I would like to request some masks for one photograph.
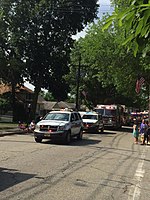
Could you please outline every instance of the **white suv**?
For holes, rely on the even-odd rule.
[[[60,110],[62,111],[52,111],[47,114],[41,121],[37,123],[34,132],[34,137],[36,142],[42,142],[42,139],[58,139],[66,143],[66,144],[70,143],[71,139],[71,137],[77,136],[77,139],[82,139],[83,129],[83,124],[82,119],[79,113],[74,111]]]
[[[99,133],[99,131],[100,129],[102,133],[104,130],[104,126],[102,118],[102,115],[94,112],[88,112],[86,113],[82,116],[82,117],[84,129],[84,131],[90,132],[94,132]]]

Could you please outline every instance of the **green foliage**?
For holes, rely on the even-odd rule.
[[[126,38],[123,44],[123,45],[127,45],[128,49],[133,49],[134,55],[135,57],[137,54],[137,52],[142,52],[144,57],[145,56],[150,52],[150,42],[149,38],[150,32],[150,1],[146,0],[147,1],[139,0],[134,0],[129,1],[130,5],[127,9],[125,6],[124,10],[122,5],[120,9],[119,10],[117,6],[113,14],[107,19],[105,24],[102,30],[106,30],[112,23],[112,22],[117,21],[119,25],[119,26],[123,26],[126,31]]]
[[[46,101],[54,101],[55,100],[52,94],[53,93],[41,91],[40,94]]]
[[[148,59],[144,58],[143,59],[139,53],[135,59],[131,50],[127,52],[125,48],[121,45],[124,40],[125,31],[122,26],[121,30],[117,25],[109,27],[110,28],[102,32],[104,21],[99,21],[98,23],[90,26],[85,37],[80,39],[76,44],[72,52],[72,64],[70,68],[70,73],[67,77],[68,81],[70,81],[71,91],[75,91],[76,80],[75,75],[78,67],[79,57],[79,52],[81,56],[81,67],[80,88],[81,94],[83,90],[87,92],[87,99],[93,103],[94,106],[97,103],[112,102],[110,103],[118,102],[123,103],[130,106],[134,104],[140,105],[140,95],[138,98],[135,92],[135,85],[137,78],[138,74],[142,74],[148,82],[149,78],[148,67],[149,64]],[[147,71],[145,70],[147,66]]]
[[[8,110],[10,106],[10,102],[6,99],[4,98],[0,98],[0,113],[2,114],[6,114],[4,113],[8,111],[6,110]]]
[[[74,0],[67,1],[57,0],[59,1],[47,0],[18,0],[20,1],[12,0],[1,0],[0,17],[0,24],[2,24],[2,29],[1,33],[3,46],[8,47],[8,51],[13,52],[13,58],[18,58],[25,62],[26,66],[24,69],[23,74],[29,82],[35,85],[35,92],[32,109],[34,115],[36,107],[37,98],[42,86],[53,93],[53,96],[57,99],[62,99],[66,97],[68,89],[62,76],[67,73],[69,69],[68,69],[70,49],[73,44],[72,34],[73,35],[80,31],[86,26],[88,22],[92,22],[96,16],[97,12],[97,0],[89,0],[85,2],[79,0],[75,2]]]

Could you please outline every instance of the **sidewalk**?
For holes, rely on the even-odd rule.
[[[25,130],[23,130],[19,128],[10,128],[8,129],[0,129],[0,137],[6,136],[8,135],[19,134],[23,134],[28,132]]]

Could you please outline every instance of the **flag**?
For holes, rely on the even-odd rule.
[[[136,93],[139,93],[142,85],[144,84],[145,80],[142,76],[141,78],[137,79],[136,84],[136,88],[135,89]]]

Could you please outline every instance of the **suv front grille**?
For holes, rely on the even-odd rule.
[[[94,124],[92,123],[83,123],[84,127],[88,127],[86,126],[90,127]]]
[[[51,130],[51,132],[53,132],[57,131],[58,126],[54,126],[46,125],[41,125],[40,127],[40,131],[47,131]]]

